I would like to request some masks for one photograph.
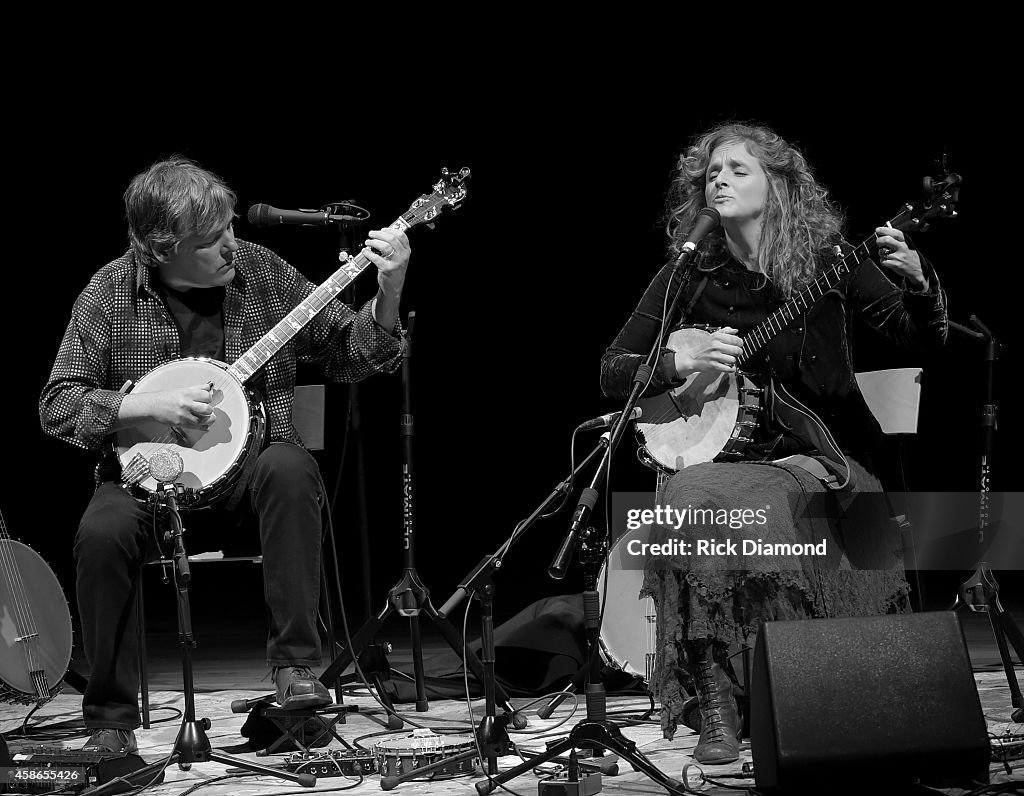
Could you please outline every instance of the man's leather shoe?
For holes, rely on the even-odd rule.
[[[133,753],[137,752],[137,742],[133,730],[128,730],[112,728],[104,728],[94,730],[88,742],[82,747],[82,751],[105,752],[114,754]]]
[[[287,710],[316,708],[332,704],[333,700],[324,684],[313,675],[309,668],[304,666],[275,667],[273,674],[276,690],[276,699],[281,708]]]

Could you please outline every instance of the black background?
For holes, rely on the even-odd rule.
[[[16,91],[9,162],[19,233],[9,236],[5,303],[10,352],[3,401],[9,441],[2,507],[8,530],[48,559],[74,608],[72,538],[91,489],[90,457],[40,432],[36,405],[76,296],[94,271],[126,249],[122,194],[131,177],[159,157],[181,153],[223,176],[239,195],[237,236],[270,246],[317,283],[334,271],[340,236],[334,228],[251,228],[243,216],[254,202],[295,209],[350,199],[371,211],[370,228],[388,225],[437,180],[442,169],[472,168],[468,200],[439,219],[436,229],[415,228],[402,312],[417,312],[413,362],[417,559],[418,571],[440,606],[482,555],[495,551],[568,473],[571,430],[585,419],[618,408],[599,394],[598,360],[664,261],[663,200],[677,156],[691,137],[726,117],[765,123],[801,147],[849,218],[848,238],[859,242],[921,192],[922,177],[938,175],[941,155],[964,179],[959,216],[915,237],[941,274],[952,319],[964,324],[974,312],[1008,345],[997,365],[996,386],[1004,420],[996,437],[992,489],[1015,489],[1011,459],[1015,450],[1011,385],[1017,364],[1015,256],[998,241],[999,147],[978,132],[979,99],[951,83],[929,92],[880,92],[848,83],[825,94],[787,91],[784,103],[769,86],[751,98],[689,99],[677,80],[638,70],[611,80],[580,80],[578,69],[568,66],[533,72],[504,69],[498,81],[422,88],[285,86],[247,93],[155,75],[147,87],[66,79],[43,90]],[[953,332],[942,356],[928,358],[896,352],[862,330],[857,337],[858,369],[923,364],[926,369],[919,433],[907,441],[905,467],[913,490],[977,491],[985,372],[980,344]],[[402,570],[400,376],[396,373],[360,385],[374,613]],[[575,489],[569,509],[534,526],[512,550],[496,580],[499,620],[543,596],[581,589],[579,564],[559,583],[545,575],[589,471]],[[349,619],[364,616],[353,465],[339,466],[348,390],[328,387],[327,450],[317,455],[328,485],[340,484],[334,515]],[[217,575],[218,602],[194,602],[192,611],[214,615],[233,605],[258,612],[259,586],[226,569]],[[652,490],[654,476],[635,461],[633,439],[627,435],[602,492]],[[925,601],[939,608],[971,570],[925,574]],[[356,283],[360,301],[374,294],[373,277],[365,275]],[[1005,595],[1023,587],[1017,573],[1003,574]],[[597,440],[581,436],[580,455]]]

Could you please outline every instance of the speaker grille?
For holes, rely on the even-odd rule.
[[[886,783],[919,781],[942,788],[987,781],[989,750],[987,729],[958,618],[952,611],[919,614],[764,623],[756,643],[752,675],[751,741],[757,787],[793,790],[803,786],[882,785]]]

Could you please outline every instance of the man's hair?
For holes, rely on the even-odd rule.
[[[124,197],[130,247],[137,260],[148,266],[157,266],[159,256],[167,255],[183,240],[191,236],[203,237],[229,222],[235,215],[236,195],[220,177],[182,156],[173,156],[154,164],[134,177],[126,190]]]
[[[829,200],[827,189],[817,182],[810,166],[802,153],[772,130],[764,126],[728,121],[695,138],[680,158],[667,199],[667,230],[670,254],[678,255],[699,211],[705,206],[706,171],[712,152],[722,144],[740,142],[758,160],[766,175],[768,188],[757,261],[781,295],[788,297],[797,289],[813,280],[816,270],[816,257],[840,239],[844,222],[843,212]],[[703,246],[709,257],[725,248],[724,236],[719,234],[708,237]]]

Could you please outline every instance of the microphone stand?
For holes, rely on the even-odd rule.
[[[431,602],[429,591],[420,578],[415,563],[414,483],[413,450],[414,419],[411,403],[411,377],[412,335],[415,313],[410,311],[406,332],[406,348],[402,366],[403,400],[400,431],[403,443],[403,488],[404,564],[401,578],[388,593],[388,600],[381,611],[368,619],[351,637],[349,646],[333,660],[319,678],[325,684],[332,682],[355,660],[356,653],[378,634],[387,619],[396,612],[410,620],[417,711],[426,711],[429,707],[426,695],[419,620],[421,612],[432,622],[452,649],[461,656],[465,643],[461,634]],[[515,711],[506,692],[496,685],[495,696],[518,729],[526,726],[525,716]],[[474,655],[467,659],[467,665],[481,682],[486,679],[484,669]],[[391,714],[388,723],[389,729],[400,729],[403,723],[398,714]],[[389,701],[381,688],[377,688],[383,701]]]
[[[987,562],[979,561],[974,572],[961,586],[952,606],[954,611],[964,607],[975,613],[987,613],[1011,694],[1011,721],[1024,722],[1024,702],[1011,659],[1008,642],[1013,646],[1019,660],[1024,663],[1024,636],[1012,617],[1003,607],[999,599],[999,585]],[[984,543],[986,527],[990,526],[989,507],[989,495],[994,433],[996,429],[998,408],[994,399],[994,366],[1001,345],[992,333],[975,314],[968,319],[974,329],[949,321],[950,326],[968,336],[985,342],[984,357],[986,365],[986,391],[982,414],[982,451],[980,477],[979,516],[979,544]]]
[[[129,777],[115,778],[100,786],[83,792],[93,796],[104,793],[115,793],[123,789],[126,779],[134,786],[147,783],[146,779],[150,774],[161,778],[167,766],[176,761],[182,770],[189,770],[193,763],[211,761],[244,769],[253,773],[278,777],[306,787],[315,787],[316,777],[311,774],[293,774],[213,750],[205,731],[211,727],[210,718],[196,719],[191,651],[195,644],[192,627],[189,593],[191,574],[184,542],[184,529],[177,505],[177,496],[185,489],[180,485],[160,479],[154,499],[165,508],[169,527],[164,536],[164,541],[172,545],[173,572],[177,595],[177,613],[181,650],[185,707],[180,728],[169,757],[133,771]]]
[[[612,430],[608,447],[600,465],[595,472],[591,485],[583,490],[569,532],[549,568],[549,575],[554,579],[564,579],[571,555],[579,541],[580,535],[598,499],[598,488],[610,466],[610,462],[642,391],[650,381],[660,350],[660,336],[654,342],[645,360],[638,368],[634,376],[632,388],[625,405]],[[692,256],[704,238],[722,223],[719,212],[713,208],[706,207],[700,210],[675,262],[673,272],[669,280],[670,287],[675,273],[685,266],[685,270],[665,316],[666,328],[674,316],[689,280]]]
[[[355,494],[361,568],[361,580],[364,614],[367,619],[371,616],[372,596],[372,574],[368,520],[365,462],[362,436],[360,386],[356,381],[348,385],[349,417],[347,431],[351,438],[351,455],[355,473]],[[362,228],[362,223],[370,217],[369,212],[355,204],[353,199],[324,206],[325,216],[339,223],[338,261],[344,262],[350,259],[356,235]],[[369,677],[386,709],[392,709],[393,705],[384,688],[384,681],[390,674],[390,666],[386,657],[387,645],[370,644],[360,660],[360,670]],[[324,605],[329,648],[333,654],[337,648],[335,628],[332,616],[328,585],[324,579]],[[340,610],[344,612],[340,578],[334,534],[327,536],[332,556],[336,596]],[[357,678],[353,675],[346,678],[335,676],[331,682],[322,677],[325,687],[333,684],[336,704],[343,703],[343,685]],[[329,510],[333,512],[345,464],[344,454],[339,464]],[[356,299],[354,285],[350,283],[342,292],[340,297],[343,302],[354,307]],[[381,724],[393,729],[401,726],[400,720],[390,714]],[[357,215],[337,215],[346,209],[354,209]]]
[[[476,743],[474,747],[453,757],[444,758],[428,765],[415,768],[399,776],[381,777],[381,789],[388,790],[409,779],[420,778],[442,767],[447,767],[478,756],[487,761],[488,782],[476,784],[480,794],[491,792],[482,788],[497,774],[497,758],[512,754],[514,749],[506,729],[510,714],[496,716],[495,650],[493,628],[493,601],[495,590],[492,578],[495,571],[501,568],[504,557],[513,544],[546,512],[569,492],[576,475],[591,462],[607,443],[603,434],[601,441],[571,474],[552,491],[527,519],[518,524],[511,536],[495,553],[485,556],[468,575],[461,580],[456,590],[438,611],[438,615],[443,618],[449,616],[466,597],[478,597],[481,607],[481,655],[485,701],[485,712],[476,730]],[[518,730],[526,726],[523,716],[512,713],[513,723]],[[466,656],[467,666],[472,658]]]
[[[564,578],[570,559],[577,547],[581,546],[580,558],[584,568],[584,621],[588,642],[589,669],[585,688],[587,717],[576,724],[568,737],[550,746],[546,751],[499,775],[477,783],[476,788],[480,796],[485,796],[504,783],[571,749],[606,750],[627,759],[634,769],[641,772],[673,794],[686,789],[682,782],[664,774],[637,748],[635,743],[623,736],[617,724],[607,719],[605,686],[602,681],[599,655],[600,595],[596,588],[597,562],[603,558],[608,548],[607,534],[603,535],[586,525],[599,496],[599,488],[610,466],[611,459],[643,389],[651,378],[660,350],[660,336],[654,342],[644,361],[637,369],[627,401],[612,428],[602,457],[589,486],[582,491],[569,531],[549,567],[548,575],[557,580]],[[688,275],[685,270],[666,315],[666,322],[673,317],[682,298]],[[696,248],[696,241],[690,238],[676,262],[676,270],[686,265]],[[560,695],[554,698],[559,701],[565,697]]]
[[[591,485],[583,490],[571,524],[570,529],[549,568],[549,576],[557,580],[564,578],[572,555],[579,541],[581,533],[599,497],[598,490],[609,467],[611,460],[627,424],[632,418],[634,409],[642,391],[650,380],[660,352],[661,339],[657,338],[654,342],[644,361],[638,368],[633,379],[631,391],[621,412],[613,425],[608,446],[599,467],[595,471]],[[683,295],[683,288],[689,282],[685,270],[666,315],[666,324],[674,315]],[[686,244],[676,263],[676,271],[686,264],[696,247],[686,248]]]
[[[616,724],[606,719],[605,685],[601,681],[601,666],[599,654],[600,614],[600,596],[596,588],[598,562],[604,558],[608,548],[607,534],[602,535],[591,527],[578,534],[581,561],[584,567],[584,621],[587,639],[589,667],[586,690],[587,718],[578,722],[567,737],[549,746],[546,751],[494,777],[492,766],[488,779],[475,784],[479,796],[486,796],[508,781],[572,749],[585,750],[589,753],[606,750],[628,760],[635,770],[642,772],[672,793],[682,792],[685,788],[682,782],[664,774],[637,748],[634,742],[624,737]],[[570,475],[520,527],[525,530],[555,499],[569,489],[572,479]],[[602,448],[607,459],[613,434],[602,435],[601,442],[573,474],[586,466]],[[618,773],[617,759],[596,766],[603,772],[612,775]],[[485,558],[477,568],[477,572],[489,565],[489,559]]]
[[[368,530],[364,455],[362,443],[359,386],[357,381],[348,385],[351,420],[349,430],[352,436],[353,454],[355,465],[357,511],[359,523],[360,555],[362,574],[362,587],[365,617],[370,617],[372,601],[372,573]],[[339,261],[346,261],[351,254],[355,235],[362,227],[362,222],[369,217],[369,213],[365,211],[355,217],[347,216],[339,223],[339,232],[340,240],[338,256]],[[346,304],[355,305],[354,285],[350,283],[342,292],[341,298]],[[328,206],[332,212],[337,212],[353,203],[346,202]],[[339,462],[339,476],[344,463]]]

